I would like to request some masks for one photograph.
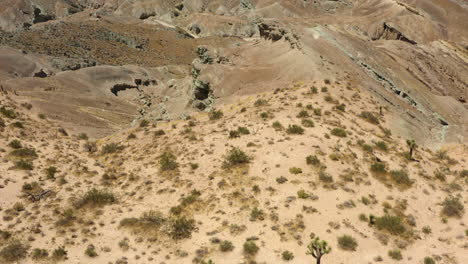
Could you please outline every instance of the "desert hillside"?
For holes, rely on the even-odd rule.
[[[263,263],[321,263],[350,264],[375,263],[468,264],[467,190],[468,186],[468,33],[465,27],[468,7],[464,1],[378,0],[305,1],[301,0],[170,1],[132,0],[6,0],[7,4],[0,7],[0,207],[0,263],[94,263],[111,264],[156,263],[244,264]]]

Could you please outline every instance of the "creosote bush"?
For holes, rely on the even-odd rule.
[[[233,250],[234,248],[234,246],[231,241],[225,240],[221,242],[220,243],[219,245],[220,251],[224,252],[228,252]]]
[[[345,137],[347,136],[347,132],[344,129],[340,128],[335,128],[331,130],[330,133],[335,136],[340,137]]]
[[[276,130],[281,130],[283,129],[283,125],[278,121],[274,121],[276,122],[273,122],[272,127]]]
[[[251,159],[245,152],[238,148],[233,148],[228,151],[228,152],[225,157],[225,159],[223,163],[223,168],[228,168],[233,167],[239,165],[248,163]]]
[[[341,249],[345,250],[354,251],[358,245],[356,240],[352,237],[348,235],[344,235],[339,237],[338,238],[338,245],[339,245]]]
[[[13,119],[17,117],[17,115],[14,110],[10,109],[5,108],[7,107],[2,106],[1,108],[0,106],[0,112],[4,117],[8,118]]]
[[[159,157],[160,169],[162,171],[169,171],[177,169],[179,165],[176,160],[176,159],[175,155],[168,151],[166,151]]]
[[[435,260],[431,257],[425,257],[424,260],[424,264],[436,264]]]
[[[398,184],[409,186],[412,184],[412,180],[409,177],[407,171],[403,170],[393,170],[389,172],[393,180]]]
[[[375,226],[380,230],[384,230],[389,232],[390,234],[395,235],[401,235],[407,231],[402,219],[400,217],[396,216],[388,215],[383,215],[385,216],[375,218]]]
[[[10,147],[14,149],[21,149],[22,147],[22,145],[20,141],[16,139],[14,140],[13,140],[7,145]]]
[[[258,252],[259,248],[255,243],[254,241],[246,241],[243,245],[243,250],[245,254],[250,255],[254,255]]]
[[[93,188],[87,192],[79,199],[75,202],[75,207],[78,208],[82,208],[86,206],[102,206],[115,203],[117,202],[117,198],[114,195],[114,194],[108,191],[104,190],[99,190],[95,188]]]
[[[0,259],[2,259],[7,262],[16,262],[20,260],[25,258],[27,255],[27,248],[20,241],[16,240],[11,242],[5,246],[0,250]]]
[[[220,110],[213,109],[213,110],[209,112],[209,119],[212,120],[216,120],[221,119],[224,115],[222,111]]]
[[[316,155],[311,155],[306,157],[306,163],[310,165],[314,165],[315,166],[320,164],[320,161]]]
[[[461,203],[459,198],[455,197],[448,197],[443,201],[442,206],[443,206],[442,210],[442,214],[449,217],[461,217],[463,214],[464,209],[464,205]]]
[[[24,158],[32,159],[37,157],[38,156],[35,149],[33,148],[18,148],[20,149],[15,149],[10,152],[10,155],[13,156],[17,157]]]
[[[386,165],[382,162],[376,162],[372,164],[370,169],[371,169],[372,172],[379,173],[385,173],[387,172],[386,167]]]
[[[287,251],[283,251],[282,254],[282,259],[286,261],[289,261],[294,259],[294,254],[292,252],[285,250]]]
[[[109,154],[114,153],[123,149],[123,146],[120,145],[116,143],[110,143],[103,146],[101,152],[103,154]]]
[[[290,173],[293,174],[300,174],[302,173],[302,169],[297,167],[291,167],[289,170]]]
[[[33,251],[32,255],[32,259],[36,260],[40,260],[48,257],[49,255],[48,251],[45,249],[35,248]]]
[[[388,253],[388,254],[392,259],[397,260],[402,260],[403,258],[400,250],[396,249],[392,250],[391,249]]]
[[[302,134],[304,133],[304,129],[301,126],[297,125],[289,125],[286,131],[289,134]]]
[[[309,127],[307,128],[313,127],[315,126],[314,122],[312,120],[308,119],[302,119],[301,124],[305,127]]]
[[[378,125],[380,122],[378,118],[372,113],[371,112],[363,111],[359,116],[369,122],[373,124]]]
[[[171,224],[171,229],[170,233],[169,233],[172,238],[177,240],[191,237],[191,233],[196,229],[195,222],[195,220],[184,217],[182,217],[175,219]]]

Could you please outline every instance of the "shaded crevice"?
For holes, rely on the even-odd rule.
[[[128,89],[137,89],[138,91],[138,86],[126,84],[116,84],[111,88],[111,92],[116,96],[118,96],[118,93],[122,91],[124,91]]]
[[[34,24],[39,23],[46,22],[52,20],[56,19],[55,18],[53,15],[43,14],[42,15],[42,10],[36,7],[34,9],[34,13],[33,22]]]
[[[406,36],[401,32],[387,23],[384,22],[383,25],[382,29],[377,33],[377,36],[372,37],[372,40],[377,40],[381,39],[388,40],[398,40],[409,43],[413,45],[416,45],[417,43]]]

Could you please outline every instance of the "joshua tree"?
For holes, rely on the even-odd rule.
[[[316,264],[320,264],[322,256],[331,252],[331,248],[326,241],[322,240],[320,240],[318,236],[316,238],[312,240],[310,244],[308,246],[308,250],[306,254],[311,255],[317,260]]]
[[[407,140],[407,144],[410,150],[409,151],[409,157],[412,161],[413,158],[412,157],[414,149],[418,146],[417,145],[415,141],[416,140]]]

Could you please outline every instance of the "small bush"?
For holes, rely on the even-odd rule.
[[[158,137],[159,136],[165,135],[165,131],[161,129],[158,129],[160,130],[156,130],[154,133],[154,136]]]
[[[244,127],[238,127],[237,131],[241,134],[246,135],[250,134],[250,132],[248,128]]]
[[[238,148],[231,148],[233,149],[229,150],[227,154],[223,163],[223,168],[228,168],[242,164],[244,164],[248,163],[251,159],[247,154],[240,149]]]
[[[400,235],[406,232],[406,228],[401,218],[397,216],[386,215],[384,216],[375,218],[375,224],[378,229],[387,231],[393,235]]]
[[[426,226],[422,227],[422,232],[427,235],[431,233],[432,231],[432,230],[429,226]]]
[[[34,167],[33,166],[32,162],[25,160],[20,160],[15,162],[15,168],[21,170],[33,170]]]
[[[290,173],[293,174],[300,174],[302,173],[302,169],[297,167],[291,167],[289,170]]]
[[[386,165],[382,162],[376,162],[372,164],[370,169],[371,169],[372,172],[379,173],[384,173],[388,172],[386,170]]]
[[[391,176],[394,181],[399,184],[408,186],[412,184],[412,180],[409,178],[408,173],[404,170],[392,170],[390,173]]]
[[[294,254],[292,252],[285,250],[287,251],[283,251],[282,254],[282,259],[286,261],[289,261],[294,259]]]
[[[101,151],[102,154],[109,154],[114,153],[123,149],[123,146],[120,145],[116,143],[111,143],[104,145]]]
[[[356,240],[352,237],[348,235],[344,235],[338,238],[338,243],[341,249],[346,250],[354,251],[358,245]]]
[[[297,125],[289,125],[286,131],[289,134],[302,134],[304,133],[304,129],[301,126]]]
[[[283,128],[282,124],[280,122],[276,121],[272,124],[272,127],[276,130],[282,130]]]
[[[10,147],[14,149],[21,149],[22,147],[22,145],[20,141],[16,139],[14,140],[13,140],[7,145]]]
[[[373,124],[378,125],[380,122],[378,118],[373,114],[371,112],[363,111],[359,116],[369,122]]]
[[[27,248],[19,241],[16,240],[11,242],[4,247],[0,250],[0,258],[6,261],[7,262],[16,262],[20,260],[25,258],[27,255]]]
[[[17,115],[14,110],[10,109],[5,108],[7,107],[2,106],[1,108],[0,106],[0,112],[3,116],[8,118],[13,119],[17,117]]]
[[[95,188],[93,188],[84,194],[80,199],[76,201],[75,206],[75,207],[80,208],[87,206],[102,206],[115,203],[117,202],[117,200],[113,193],[103,190],[99,190]]]
[[[181,217],[172,222],[171,227],[170,235],[172,238],[177,240],[191,237],[191,233],[196,229],[195,222],[195,220],[186,218],[187,217]]]
[[[177,169],[179,165],[176,160],[176,159],[175,155],[170,152],[166,151],[159,157],[160,169],[162,171],[169,171]]]
[[[24,158],[35,158],[38,156],[35,150],[36,149],[30,148],[22,148],[18,149],[14,149],[14,150],[10,152],[10,155],[17,157]]]
[[[304,110],[302,110],[298,113],[297,117],[300,118],[305,118],[309,117],[309,115],[308,111]]]
[[[314,122],[312,120],[308,119],[303,119],[301,122],[301,124],[305,127],[309,127],[307,128],[313,127],[315,126]]]
[[[320,161],[317,156],[313,155],[311,155],[306,157],[306,163],[310,165],[314,165],[315,166],[320,164]]]
[[[255,101],[254,106],[258,107],[260,106],[264,106],[268,104],[267,100],[263,99],[259,99]]]
[[[378,147],[376,148],[379,148],[381,150],[386,152],[387,150],[388,152],[388,147],[386,143],[383,141],[379,141],[374,144]]]
[[[62,245],[61,247],[59,247],[53,251],[52,258],[56,260],[63,260],[67,258],[67,255],[68,253]]]
[[[443,204],[442,214],[443,214],[450,217],[461,217],[463,214],[464,209],[464,205],[461,203],[459,198],[453,197],[448,197],[443,201],[442,206]]]
[[[342,112],[345,112],[346,110],[346,105],[344,104],[338,104],[340,105],[336,106],[336,109]]]
[[[330,133],[335,136],[340,137],[345,137],[347,136],[347,132],[344,129],[340,128],[336,128],[332,129]]]
[[[83,140],[87,140],[88,139],[88,135],[85,133],[80,133],[78,136],[79,139]]]
[[[213,109],[213,110],[209,112],[209,119],[212,120],[216,120],[221,119],[224,115],[224,113],[220,110]]]
[[[33,251],[32,255],[32,259],[36,260],[40,260],[48,257],[49,254],[47,250],[45,249],[35,248]]]
[[[229,138],[239,138],[240,136],[240,135],[239,131],[235,130],[231,130],[229,133]]]
[[[314,111],[314,115],[319,116],[323,115],[322,114],[322,112],[320,108],[316,108],[312,111]]]
[[[297,193],[298,198],[303,199],[308,199],[310,196],[311,195],[304,190],[299,190]]]
[[[56,167],[52,166],[50,167],[48,167],[45,171],[46,173],[46,177],[49,179],[54,179],[57,172],[58,171]]]
[[[436,264],[436,263],[433,258],[429,257],[425,257],[424,260],[424,264]]]
[[[245,254],[250,255],[254,255],[258,252],[259,248],[255,243],[256,242],[250,241],[246,241],[243,245],[243,250]]]
[[[219,244],[220,251],[224,252],[228,252],[233,250],[234,248],[234,247],[231,241],[225,240],[223,241]]]
[[[402,260],[403,258],[400,250],[396,249],[392,250],[391,249],[388,253],[388,254],[392,259],[397,260]]]
[[[13,127],[23,129],[24,127],[23,123],[18,121],[16,122],[14,122],[11,124]]]
[[[90,257],[93,258],[98,256],[97,252],[96,251],[95,246],[91,244],[90,246],[89,244],[85,251],[85,254]]]
[[[333,177],[324,171],[322,171],[319,173],[319,177],[320,181],[324,182],[325,183],[329,183],[333,182]]]

